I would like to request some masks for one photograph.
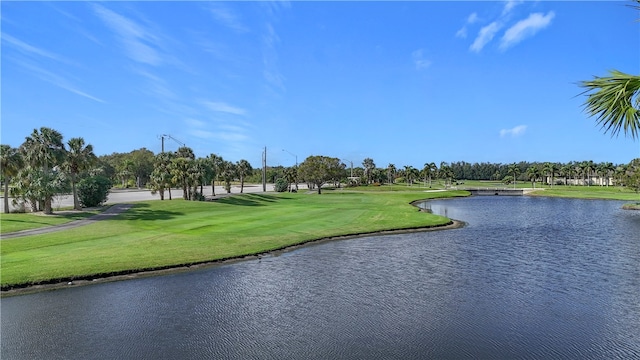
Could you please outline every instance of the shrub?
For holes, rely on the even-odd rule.
[[[274,186],[274,190],[277,192],[284,192],[288,190],[289,183],[288,183],[286,179],[282,178],[278,178],[280,179],[277,179]]]
[[[95,176],[93,177],[85,178],[78,183],[78,197],[80,202],[83,207],[93,207],[98,206],[106,202],[110,188],[112,184],[108,178],[101,176]]]

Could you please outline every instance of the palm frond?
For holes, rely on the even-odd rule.
[[[625,135],[629,135],[634,139],[638,138],[640,130],[640,76],[630,75],[619,71],[613,70],[608,77],[594,77],[593,80],[580,82],[580,86],[587,89],[582,93],[588,95],[587,99],[584,104],[586,112],[591,116],[596,118],[597,124],[601,125],[605,133],[611,132],[612,136],[617,136],[622,129]]]

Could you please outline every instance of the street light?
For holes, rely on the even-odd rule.
[[[296,193],[298,190],[298,183],[297,178],[298,176],[297,172],[298,168],[298,164],[297,155],[290,152],[284,149],[281,150],[285,152],[286,152],[295,157],[295,165],[296,169],[295,178],[295,183]]]

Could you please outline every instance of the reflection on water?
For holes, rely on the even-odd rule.
[[[622,211],[620,202],[513,197],[475,197],[428,202],[432,212],[468,222],[466,227],[454,230],[364,238],[313,245],[277,256],[179,274],[70,289],[2,299],[2,359],[166,358],[306,359],[353,358],[640,358],[640,212]]]

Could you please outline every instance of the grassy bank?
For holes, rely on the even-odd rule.
[[[544,190],[532,192],[528,195],[538,196],[561,197],[570,198],[593,199],[626,200],[633,201],[640,201],[640,194],[634,192],[628,189],[619,187],[585,186],[555,186],[552,188],[545,188]]]
[[[98,211],[83,211],[81,212],[59,212],[52,215],[44,215],[41,213],[20,213],[0,214],[0,232],[1,234],[44,227],[66,223],[72,221],[90,217],[98,213]]]
[[[21,285],[148,269],[203,262],[260,253],[322,238],[350,234],[368,233],[376,231],[441,225],[450,222],[447,218],[420,212],[408,203],[414,200],[425,198],[464,196],[466,191],[429,193],[419,192],[370,193],[341,191],[327,191],[321,195],[293,194],[248,194],[226,198],[215,202],[190,202],[181,200],[140,202],[127,212],[114,218],[69,230],[41,235],[1,240],[1,282],[3,289],[11,285]]]

